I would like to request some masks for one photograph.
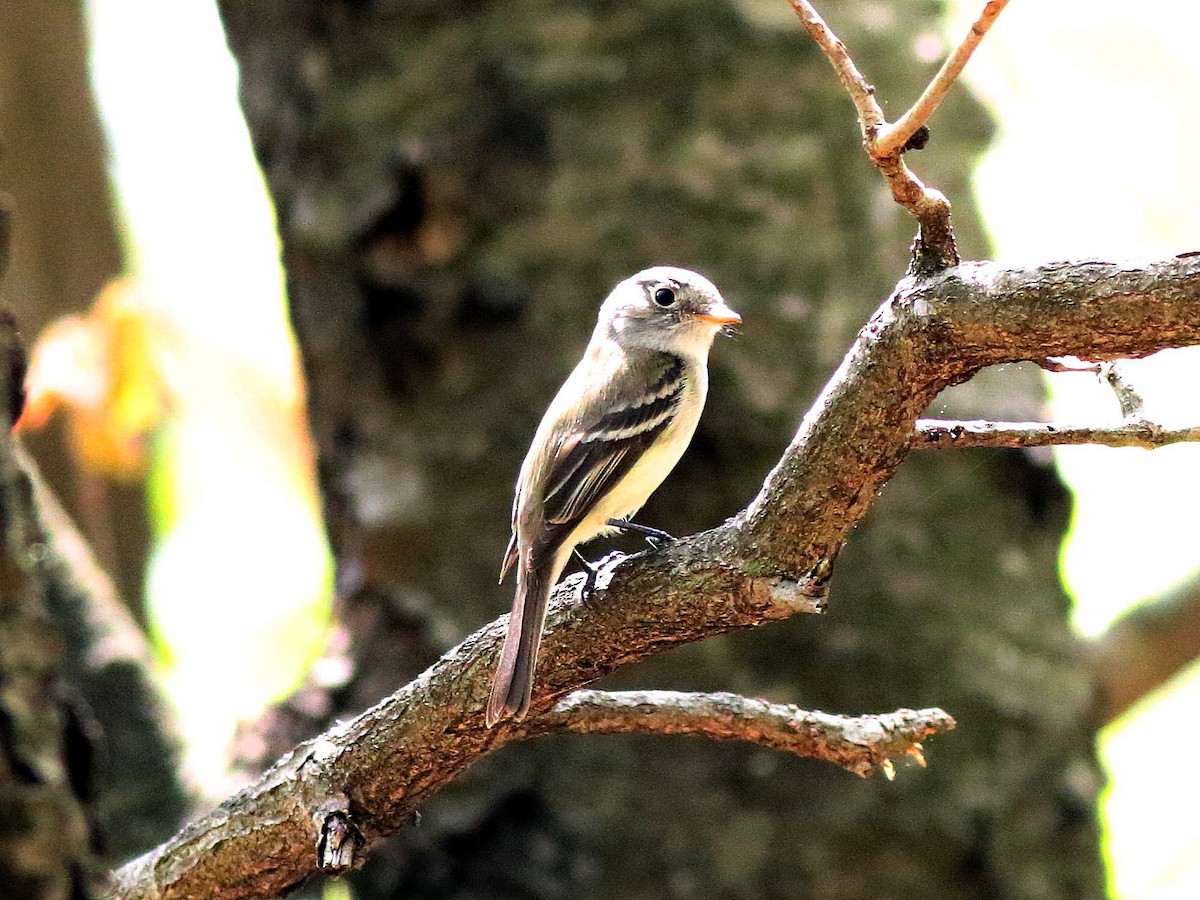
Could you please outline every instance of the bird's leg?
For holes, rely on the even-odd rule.
[[[600,578],[600,566],[605,564],[603,559],[598,563],[589,563],[586,557],[580,552],[580,548],[576,547],[571,551],[583,566],[583,571],[588,573],[583,578],[583,586],[580,590],[580,599],[587,608],[592,608],[592,593],[596,588],[596,578]]]
[[[581,600],[586,606],[596,586],[600,568],[600,564],[593,564],[584,557],[577,547],[573,549],[573,553],[585,570],[585,581],[582,587],[581,594]]]
[[[669,533],[662,530],[621,519],[609,519],[607,524],[625,533],[633,532],[644,536],[649,544],[656,549],[661,545],[672,543],[678,539]]]
[[[581,602],[586,606],[591,606],[590,599],[595,592],[602,587],[606,587],[611,575],[611,570],[628,555],[617,551],[611,551],[599,560],[595,562],[589,562],[577,548],[573,548],[573,553],[582,565],[586,573],[580,596]],[[600,576],[605,576],[604,586],[600,584],[599,580]]]

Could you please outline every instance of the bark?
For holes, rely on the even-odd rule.
[[[1020,448],[1089,444],[1113,447],[1133,447],[1153,449],[1182,442],[1200,441],[1200,426],[1168,428],[1147,420],[1137,420],[1114,426],[1090,425],[1071,425],[1059,423],[923,420],[918,422],[913,445],[914,449],[939,449],[953,447],[997,447]]]
[[[155,680],[155,666],[144,636],[83,539],[31,463],[23,454],[18,456],[32,482],[34,501],[44,527],[39,539],[45,546],[43,571],[47,608],[53,627],[64,643],[63,669],[78,704],[92,724],[92,811],[100,859],[113,864],[155,846],[181,825],[189,799],[180,778],[178,747],[171,714]]]
[[[684,534],[717,524],[752,496],[861,323],[906,266],[912,226],[862,157],[850,102],[786,7],[767,2],[462,4],[224,0],[220,7],[241,72],[244,110],[278,210],[294,322],[303,356],[330,534],[338,557],[342,631],[335,646],[346,680],[311,685],[265,729],[277,753],[327,720],[374,704],[510,602],[492,582],[505,544],[513,478],[537,419],[581,349],[601,298],[614,281],[652,262],[684,264],[708,273],[748,321],[738,343],[716,348],[709,405],[689,455],[644,511],[644,521]],[[1092,682],[1056,579],[1057,544],[1065,524],[1065,495],[1053,473],[1025,454],[984,451],[912,457],[855,530],[838,563],[829,613],[684,647],[613,679],[614,685],[739,692],[839,712],[941,705],[961,722],[922,775],[861,782],[752,747],[633,737],[557,738],[498,753],[422,809],[422,825],[374,853],[391,858],[359,879],[362,896],[471,897],[1094,897],[1103,891],[1094,802],[1101,781],[1093,755]],[[936,4],[907,5],[893,16],[878,4],[846,3],[826,11],[883,98],[914,98],[929,75],[911,56],[914,36],[934,23]],[[983,253],[964,182],[989,126],[961,92],[952,92],[937,115],[920,174],[956,200],[955,229],[966,257]],[[935,401],[937,414],[1027,420],[1037,417],[1036,371],[1015,367],[981,376]],[[883,471],[850,496],[835,477],[796,521],[835,506],[861,512],[883,483]],[[864,413],[872,423],[908,421],[936,392],[937,377]],[[812,533],[756,578],[820,561],[842,538]],[[890,472],[910,438],[896,431],[885,448]],[[854,423],[818,438],[831,444],[862,436]],[[561,687],[553,661],[540,679],[543,690]],[[760,510],[746,520],[751,530],[772,517]]]
[[[750,741],[767,748],[831,761],[864,778],[879,769],[894,779],[894,760],[907,754],[925,765],[920,741],[953,728],[953,719],[940,710],[903,710],[879,716],[845,717],[801,710],[791,705],[773,704],[728,693],[705,694],[663,691],[613,691],[577,690],[566,697],[549,712],[531,722],[530,735],[571,733],[597,734],[697,735],[716,740]]]
[[[7,893],[32,900],[63,900],[95,896],[92,837],[85,806],[91,795],[91,750],[85,715],[73,701],[63,676],[61,643],[49,622],[44,543],[34,507],[30,482],[16,463],[9,426],[19,413],[20,391],[15,380],[23,376],[22,349],[7,308],[0,308],[0,471],[0,847],[0,881]],[[9,260],[9,209],[0,204],[0,279]]]

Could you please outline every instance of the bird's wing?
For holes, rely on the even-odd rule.
[[[542,499],[546,532],[539,543],[546,547],[558,546],[605,494],[624,477],[675,417],[685,389],[686,370],[682,359],[661,353],[661,362],[639,383],[619,383],[611,393],[612,402],[590,421],[583,421],[561,440],[553,456]]]
[[[499,576],[498,583],[502,583],[511,567],[516,561],[519,554],[516,527],[514,522],[509,543],[504,556]]]

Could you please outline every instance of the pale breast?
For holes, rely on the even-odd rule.
[[[707,372],[704,366],[694,366],[686,384],[678,412],[657,440],[647,449],[625,477],[606,494],[572,534],[569,544],[581,543],[599,535],[613,530],[607,524],[608,519],[627,519],[640,509],[671,472],[686,450],[694,434],[703,408],[707,390]]]

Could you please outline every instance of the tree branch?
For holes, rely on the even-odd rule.
[[[619,667],[682,643],[819,609],[837,551],[905,457],[917,418],[939,391],[989,365],[1067,355],[1103,360],[1145,356],[1165,348],[1200,344],[1200,258],[1185,255],[1137,268],[1095,261],[1010,269],[993,263],[967,263],[921,281],[907,277],[864,327],[761,490],[745,510],[718,528],[608,565],[594,603],[578,603],[579,576],[558,585],[549,613],[530,719],[486,729],[482,714],[505,627],[504,617],[468,637],[415,680],[367,712],[299,746],[255,783],[151,853],[120,870],[115,898],[220,896],[226,900],[280,894],[316,869],[315,849],[329,822],[352,824],[366,845],[403,826],[412,812],[481,755],[538,732],[538,719],[569,693]]]
[[[845,45],[832,31],[813,5],[805,0],[789,0],[806,31],[820,47],[830,62],[855,106],[860,122],[865,146],[869,153],[877,132],[887,124],[882,109],[874,97],[875,89],[867,81],[851,58]]]
[[[47,546],[43,561],[48,611],[64,645],[65,673],[98,727],[93,738],[96,748],[94,803],[104,830],[104,846],[107,859],[121,859],[155,844],[176,830],[186,815],[189,799],[177,771],[178,747],[172,712],[155,683],[152,651],[106,573],[99,567],[88,545],[37,470],[33,460],[17,447],[17,461],[30,479]]]
[[[919,230],[913,249],[912,273],[924,277],[960,263],[950,220],[950,203],[940,191],[926,186],[906,165],[902,157],[909,140],[940,102],[1008,0],[990,0],[962,44],[946,62],[914,106],[894,125],[888,125],[875,95],[875,88],[868,83],[850,56],[846,48],[808,0],[789,0],[805,29],[826,55],[855,106],[859,118],[864,150],[887,181],[894,200],[918,218]]]
[[[953,54],[947,58],[940,70],[910,109],[896,122],[881,128],[874,143],[872,155],[887,156],[900,153],[917,130],[926,123],[961,73],[974,51],[999,15],[1007,5],[1010,0],[988,0],[978,18]]]
[[[88,657],[84,663],[97,669],[117,659],[145,669],[152,667],[152,654],[147,642],[109,576],[100,566],[86,541],[43,478],[34,460],[19,445],[14,448],[14,455],[31,480],[36,506],[66,581],[86,600],[79,610],[87,621],[73,626],[87,630],[87,646],[79,648],[80,654]]]
[[[1112,447],[1135,447],[1153,449],[1176,443],[1200,441],[1200,426],[1168,429],[1150,421],[1138,420],[1117,426],[1070,425],[1059,423],[997,422],[978,420],[945,420],[923,419],[917,421],[912,439],[912,449],[933,449],[979,447],[1008,448],[1025,448],[1062,445],[1094,444]]]
[[[852,717],[805,711],[793,705],[777,704],[728,693],[686,693],[667,691],[614,691],[580,690],[570,694],[532,724],[531,735],[564,733],[698,735],[717,740],[745,740],[772,749],[823,759],[864,777],[879,767],[889,774],[892,761],[909,754],[923,763],[920,742],[927,737],[954,729],[954,719],[940,709],[902,710],[889,714]]]

